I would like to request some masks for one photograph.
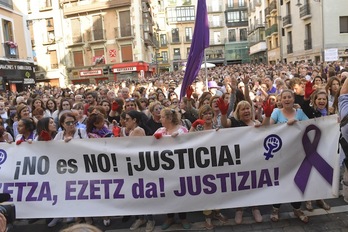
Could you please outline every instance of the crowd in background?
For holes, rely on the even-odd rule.
[[[71,85],[67,88],[53,87],[47,84],[39,85],[21,93],[2,92],[0,99],[0,141],[19,145],[23,142],[35,144],[35,141],[62,140],[68,142],[72,139],[90,139],[110,137],[137,136],[154,136],[158,139],[164,136],[179,136],[183,133],[232,127],[249,126],[260,126],[281,123],[293,124],[297,121],[334,114],[338,112],[338,98],[341,86],[348,74],[348,65],[339,62],[318,64],[304,63],[271,65],[257,64],[247,64],[220,66],[210,69],[201,71],[192,85],[188,88],[184,97],[179,97],[181,85],[184,73],[180,71],[162,73],[148,80],[140,82],[130,80],[94,85]],[[129,230],[134,230],[146,224],[146,231],[152,231],[156,223],[151,214],[146,216],[138,216]],[[205,226],[208,230],[214,228],[212,220],[216,219],[224,223],[228,218],[218,210],[203,211],[206,221]],[[294,215],[304,222],[308,222],[308,218],[301,209],[301,202],[293,202]],[[183,212],[178,214],[184,229],[190,229],[189,215]],[[174,223],[174,214],[168,214],[166,221],[161,225],[164,231]],[[279,221],[279,204],[275,204],[272,209],[271,221]],[[257,206],[252,206],[252,213],[256,222],[262,222],[262,216]],[[237,208],[235,215],[235,223],[240,224],[243,218],[243,208]],[[66,221],[93,223],[93,218],[67,218]],[[317,206],[329,210],[330,206],[323,200],[317,200]],[[56,218],[47,223],[51,228],[64,219]],[[306,210],[313,210],[312,202],[305,202]],[[106,217],[103,220],[105,227],[111,223],[110,218]]]

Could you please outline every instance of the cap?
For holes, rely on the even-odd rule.
[[[214,81],[209,81],[208,84],[208,88],[218,88],[218,86],[216,82]]]

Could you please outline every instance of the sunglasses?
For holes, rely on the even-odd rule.
[[[77,123],[74,121],[68,121],[64,123],[68,126],[76,125],[75,124]]]
[[[124,101],[129,102],[131,102],[129,101],[133,102],[136,100],[133,98],[129,98]]]

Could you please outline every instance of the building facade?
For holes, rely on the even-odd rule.
[[[4,0],[0,0],[0,12],[1,28],[0,39],[1,43],[0,50],[0,91],[10,90],[14,92],[20,92],[36,84],[34,63],[31,54],[29,31],[26,24],[26,14],[24,14],[21,8],[22,6],[19,1]]]

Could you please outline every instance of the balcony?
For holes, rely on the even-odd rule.
[[[254,31],[259,28],[263,28],[266,26],[263,24],[256,23],[255,25],[251,25],[248,29],[248,34],[250,34]]]
[[[213,45],[223,45],[224,44],[224,40],[222,39],[218,40],[210,39],[210,43],[209,41],[210,46]]]
[[[210,6],[208,6],[207,9],[208,13],[221,12],[223,12],[222,5],[218,5],[214,7]]]
[[[90,43],[104,42],[106,41],[105,36],[105,30],[101,29],[96,29],[98,30],[91,30],[87,31],[87,41]]]
[[[312,40],[311,39],[308,39],[304,40],[304,48],[305,50],[309,50],[312,49]]]
[[[209,27],[212,28],[217,28],[224,27],[223,22],[222,21],[218,21],[216,22],[212,21],[209,23]]]
[[[127,40],[132,39],[134,38],[134,34],[133,27],[131,26],[125,26],[121,27],[116,27],[115,30],[115,39],[119,41],[122,40]]]
[[[83,36],[81,35],[72,35],[70,38],[69,36],[67,40],[68,42],[68,47],[84,46],[83,45],[85,44],[83,40]]]
[[[246,1],[238,1],[242,3],[243,4],[235,3],[233,5],[229,4],[226,4],[226,10],[230,10],[243,9],[247,9],[247,6]]]
[[[271,8],[267,7],[265,9],[265,17],[269,17],[270,15],[270,9]]]
[[[11,45],[7,43],[3,43],[3,47],[5,52],[5,57],[8,58],[19,58],[18,49],[17,44],[13,43],[15,44]]]
[[[291,15],[287,15],[283,17],[283,27],[286,28],[293,26],[292,25]]]
[[[292,44],[288,44],[287,47],[287,54],[289,54],[293,53],[293,45]]]
[[[181,54],[178,54],[173,56],[173,60],[181,60]]]
[[[309,4],[306,4],[300,7],[300,17],[303,21],[304,20],[311,17],[310,6]]]
[[[160,44],[160,48],[167,48],[168,46],[167,42],[166,41],[161,43]]]
[[[80,13],[85,13],[93,11],[93,12],[110,9],[111,8],[116,8],[128,6],[131,6],[131,0],[101,0],[97,1],[93,0],[87,0],[79,1],[81,0],[75,1],[63,0],[63,10],[64,16],[71,16],[76,15]]]
[[[271,37],[271,28],[267,28],[265,31],[266,38],[267,37]]]
[[[277,34],[278,32],[278,24],[273,24],[271,27],[271,35]]]
[[[147,46],[154,46],[155,44],[154,39],[152,35],[153,34],[150,34],[146,32],[144,32],[144,44]]]
[[[276,1],[274,0],[270,3],[269,7],[270,13],[276,12],[277,10],[277,8]]]
[[[180,38],[176,37],[175,37],[173,38],[172,39],[171,44],[180,44],[181,42]]]
[[[247,21],[242,21],[230,22],[226,22],[226,26],[229,27],[247,27],[248,25],[248,21],[246,20]]]

